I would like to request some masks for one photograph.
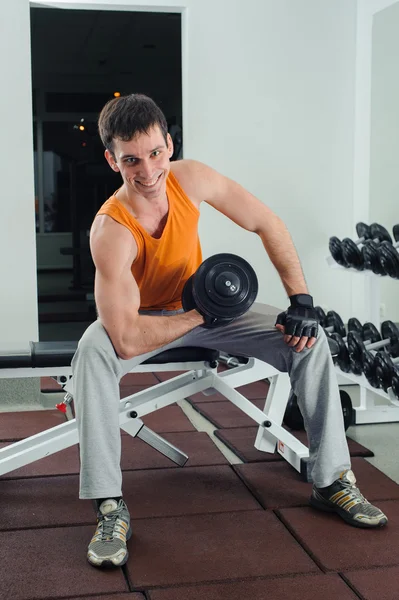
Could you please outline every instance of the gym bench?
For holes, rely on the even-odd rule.
[[[245,359],[233,368],[222,372],[217,372],[219,352],[203,348],[187,347],[168,350],[157,354],[136,367],[131,372],[183,371],[185,373],[119,400],[119,420],[121,429],[133,436],[139,438],[182,467],[189,457],[143,424],[142,417],[152,412],[200,392],[208,396],[218,391],[259,425],[254,445],[256,449],[270,453],[277,451],[306,479],[307,475],[306,463],[309,455],[308,448],[281,425],[291,389],[288,374],[280,372],[270,365],[253,358]],[[71,361],[77,347],[77,342],[30,342],[25,349],[15,348],[0,351],[0,378],[52,377],[64,388],[72,376]],[[0,476],[69,447],[79,442],[77,425],[71,409],[72,396],[68,392],[62,404],[68,420],[64,423],[0,449]],[[263,412],[234,388],[269,378],[270,385]]]

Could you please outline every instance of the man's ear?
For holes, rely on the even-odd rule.
[[[119,167],[116,162],[113,154],[110,150],[106,149],[104,153],[106,159],[111,168],[116,172],[119,172]]]
[[[167,141],[168,153],[170,159],[173,155],[174,149],[173,141],[169,133],[167,135]]]

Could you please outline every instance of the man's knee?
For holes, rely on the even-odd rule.
[[[79,342],[77,350],[72,361],[72,368],[74,369],[78,360],[89,360],[100,356],[101,355],[106,355],[117,360],[117,356],[114,349],[111,341],[108,335],[100,321],[96,320],[87,328]]]

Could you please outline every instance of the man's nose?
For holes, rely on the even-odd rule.
[[[150,162],[149,160],[142,160],[140,166],[140,177],[148,181],[151,181],[153,177],[154,171],[153,167]]]

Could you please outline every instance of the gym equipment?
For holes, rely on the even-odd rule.
[[[383,352],[378,352],[374,358],[374,366],[376,374],[376,377],[380,386],[383,390],[387,392],[388,388],[392,387],[392,382],[394,375],[399,375],[399,371],[396,366],[399,364],[399,358],[392,358],[387,352],[381,351]],[[398,356],[399,352],[396,352],[396,356]],[[393,390],[396,396],[395,389]]]
[[[293,430],[304,430],[304,421],[300,409],[298,405],[297,396],[291,391],[284,416],[283,423],[289,428]],[[345,431],[354,423],[352,403],[349,394],[343,390],[339,390],[344,421]]]
[[[196,309],[205,319],[204,327],[217,327],[229,323],[249,310],[256,298],[258,290],[258,280],[255,272],[249,263],[241,257],[231,254],[225,253],[212,256],[204,261],[197,270],[186,282],[182,294],[182,304],[185,311]]]
[[[381,247],[379,249],[379,258],[382,270],[384,271],[384,274],[388,275],[393,278],[399,279],[399,254],[397,250],[399,247],[399,223],[393,227],[393,234],[396,244],[391,244],[385,241],[381,243]]]
[[[376,242],[384,240],[391,241],[391,238],[387,230],[379,224],[375,223],[370,226],[360,221],[356,226],[356,231],[359,237],[355,242],[349,238],[345,238],[341,241],[338,237],[332,236],[329,241],[329,249],[332,256],[337,263],[345,267],[353,266],[355,268],[362,270],[364,267],[364,259],[362,254],[359,250],[358,246],[368,240],[372,240]]]
[[[359,240],[354,241],[349,238],[344,239],[341,244],[343,257],[348,265],[358,270],[363,270],[365,267],[365,262],[374,264],[373,258],[377,257],[378,266],[380,267],[378,259],[377,245],[385,240],[392,243],[392,239],[388,231],[381,225],[374,223],[368,227],[363,224],[361,228],[356,227],[357,231],[361,233]],[[359,249],[359,244],[364,244],[363,249]]]
[[[215,392],[219,392],[252,419],[258,427],[254,433],[254,444],[256,449],[273,454],[275,450],[307,480],[307,461],[309,454],[308,448],[281,425],[291,387],[288,374],[280,372],[270,365],[253,358],[244,359],[246,363],[219,373],[216,368],[218,359],[218,351],[193,347],[182,347],[161,352],[134,368],[131,372],[175,371],[184,372],[179,375],[124,398],[119,402],[119,423],[121,428],[134,437],[139,437],[180,466],[186,462],[188,456],[143,424],[142,417],[156,410],[172,404],[199,392],[209,395]],[[62,384],[67,394],[66,399],[73,397],[73,381],[70,364],[78,342],[41,342],[31,344],[22,349],[0,350],[0,377],[9,378],[51,376]],[[79,442],[75,418],[61,424],[0,449],[0,475],[4,474],[69,447]],[[268,378],[271,382],[263,410],[259,409],[249,400],[236,390],[240,386]]]
[[[316,306],[315,310],[319,321],[324,330],[329,334],[329,338],[334,340],[337,345],[338,349],[334,357],[334,363],[338,364],[339,368],[344,372],[350,373],[352,369],[351,361],[347,347],[345,343],[347,339],[344,324],[339,314],[334,311],[330,311],[326,314],[320,306]],[[356,331],[361,334],[362,332],[362,326],[359,320],[355,318],[350,318],[348,322],[348,331]]]
[[[389,353],[393,356],[397,356],[399,351],[399,329],[392,321],[386,320],[381,325],[382,340],[377,328],[371,323],[365,323],[363,326],[363,338],[356,332],[348,332],[348,347],[349,353],[353,358],[360,365],[362,370],[365,352],[386,348]],[[371,342],[366,344],[367,339]]]

